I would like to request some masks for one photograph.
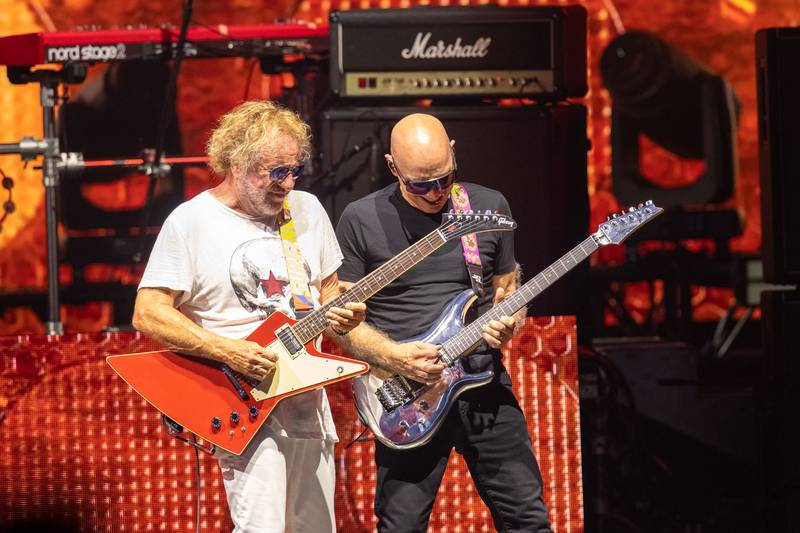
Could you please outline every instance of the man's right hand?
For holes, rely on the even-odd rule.
[[[396,353],[394,359],[396,371],[406,377],[421,382],[430,384],[439,380],[444,369],[445,365],[437,359],[441,346],[416,341],[407,343],[398,344]]]
[[[250,377],[260,380],[265,379],[268,375],[274,371],[275,365],[278,359],[277,354],[255,342],[245,340],[229,339],[231,343],[226,343],[226,363],[235,371]]]

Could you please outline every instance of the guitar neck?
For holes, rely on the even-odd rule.
[[[304,344],[315,338],[324,331],[328,324],[325,314],[332,307],[343,307],[348,302],[363,302],[409,270],[422,260],[444,244],[446,240],[440,229],[436,229],[402,252],[360,280],[345,292],[309,314],[295,324],[292,328],[295,334]]]
[[[599,245],[595,236],[591,235],[585,240],[547,268],[522,286],[504,300],[470,324],[444,344],[442,351],[454,358],[464,354],[473,347],[482,339],[483,325],[502,316],[510,316],[521,309],[542,292],[598,249]]]

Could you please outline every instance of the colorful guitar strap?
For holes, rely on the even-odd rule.
[[[483,283],[483,272],[476,233],[470,233],[461,237],[462,248],[465,261],[473,291],[479,296],[483,296],[484,292]],[[464,187],[457,183],[454,183],[451,189],[451,202],[454,210],[459,213],[466,213],[471,211],[471,206],[467,191]]]
[[[292,304],[296,318],[300,318],[313,310],[314,304],[310,289],[308,275],[297,239],[296,230],[289,206],[289,194],[284,199],[282,215],[279,226],[284,258],[286,264],[292,295]]]

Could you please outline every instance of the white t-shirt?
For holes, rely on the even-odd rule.
[[[245,338],[256,329],[265,318],[277,310],[294,317],[290,304],[291,292],[279,231],[229,208],[206,191],[178,206],[165,221],[152,251],[139,288],[166,288],[181,292],[176,301],[177,308],[195,323],[217,334],[231,338]],[[342,263],[342,255],[326,212],[314,195],[301,191],[290,191],[289,204],[296,231],[297,241],[306,265],[313,301],[318,306],[322,280],[335,272]],[[306,438],[337,439],[326,394],[322,388],[282,400],[271,413],[268,423],[276,433],[291,438]]]

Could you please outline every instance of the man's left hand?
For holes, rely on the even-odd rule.
[[[326,319],[331,330],[338,335],[344,335],[353,329],[365,319],[366,309],[365,303],[360,303],[348,302],[344,308],[338,307],[331,307],[326,313]]]
[[[502,316],[497,320],[491,321],[483,326],[483,338],[490,348],[499,349],[502,345],[513,337],[515,330],[515,319],[511,316]],[[505,290],[499,286],[496,290],[493,301],[493,305],[500,303],[506,296]]]

